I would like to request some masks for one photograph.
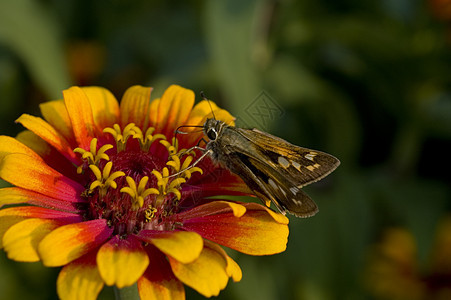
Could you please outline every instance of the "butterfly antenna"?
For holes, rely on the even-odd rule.
[[[216,120],[216,118],[211,104],[209,99],[207,99],[207,97],[205,95],[203,91],[201,91],[200,94],[202,98],[202,99],[207,101],[209,105],[214,119]]]

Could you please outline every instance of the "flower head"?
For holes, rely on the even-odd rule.
[[[447,217],[440,222],[437,231],[435,241],[429,254],[427,264],[423,264],[418,257],[417,245],[414,237],[408,230],[401,228],[392,228],[386,231],[383,240],[372,250],[367,271],[367,284],[369,289],[377,299],[415,299],[419,300],[434,299],[450,299],[451,295],[451,217]]]
[[[219,119],[233,125],[233,117],[226,111],[202,101],[194,106],[194,92],[174,85],[167,89],[161,98],[150,101],[151,88],[136,86],[127,89],[120,104],[109,91],[96,87],[73,87],[63,92],[64,99],[41,104],[43,119],[24,114],[16,121],[28,129],[15,138],[0,136],[0,177],[14,186],[0,189],[0,206],[8,206],[0,211],[0,224],[1,244],[10,259],[27,262],[42,261],[45,266],[63,266],[57,281],[58,296],[63,299],[95,299],[105,283],[122,288],[137,283],[141,299],[184,299],[184,283],[207,297],[218,294],[226,285],[229,277],[238,282],[241,278],[241,269],[219,245],[225,246],[250,255],[269,255],[285,250],[288,233],[288,219],[257,203],[243,203],[207,198],[216,195],[248,195],[248,189],[238,177],[217,166],[206,157],[193,166],[200,153],[189,149],[203,138],[197,127],[188,128],[189,134],[174,136],[175,129],[182,125],[201,126],[212,113]]]

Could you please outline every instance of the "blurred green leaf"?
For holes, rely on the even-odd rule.
[[[60,28],[56,18],[37,1],[29,0],[16,0],[14,1],[0,0],[0,41],[15,51],[24,62],[33,78],[46,93],[50,97],[55,99],[61,97],[61,91],[70,85],[70,81],[64,56],[64,48],[62,44]]]
[[[261,0],[244,1],[236,0],[228,0],[224,1],[208,1],[205,10],[205,26],[208,50],[217,73],[220,86],[227,99],[227,108],[244,120],[248,125],[254,125],[253,120],[243,113],[251,101],[258,96],[262,89],[260,76],[256,69],[256,65],[252,60],[256,44],[255,35],[256,26],[259,22],[260,10],[265,1]]]

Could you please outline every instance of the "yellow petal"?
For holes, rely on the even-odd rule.
[[[3,237],[3,243],[5,251],[7,252],[8,258],[18,261],[31,262],[39,261],[39,256],[37,250],[39,242],[50,232],[59,226],[60,224],[52,220],[38,219],[33,218],[22,221],[12,226],[8,229]]]
[[[192,263],[184,264],[170,257],[169,260],[171,267],[176,277],[184,283],[206,297],[217,296],[221,290],[225,288],[227,284],[229,276],[227,274],[226,270],[227,264],[223,257],[217,252],[209,248],[205,247],[202,251],[200,256],[194,261]]]
[[[222,247],[217,244],[214,243],[207,240],[205,242],[205,247],[206,247],[210,248],[223,256],[227,263],[226,272],[228,276],[232,278],[234,282],[238,282],[241,281],[242,277],[242,273],[241,269],[237,263],[226,253]]]
[[[140,86],[136,85],[129,88],[124,94],[122,100],[120,104],[120,111],[121,125],[125,126],[130,123],[134,123],[138,127],[143,129],[147,126],[148,120],[148,114],[150,99],[152,88]]]
[[[71,141],[74,139],[71,122],[64,102],[63,100],[58,100],[54,101],[50,101],[42,104],[40,104],[41,115],[42,114],[45,120],[63,136],[69,141]]]
[[[126,239],[121,239],[117,236],[114,236],[111,240],[104,244],[97,253],[97,263],[101,277],[107,285],[116,285],[119,289],[134,284],[143,274],[149,263],[149,259],[147,254],[142,247],[139,241],[138,241],[132,236],[130,236]]]
[[[24,203],[28,202],[30,199],[27,195],[25,191],[25,190],[19,188],[13,187],[7,187],[9,188],[4,188],[0,189],[0,208],[1,208],[5,205]]]
[[[139,238],[145,241],[150,242],[154,245],[161,251],[167,255],[183,263],[193,262],[201,253],[203,246],[203,240],[201,236],[195,232],[181,231],[164,232],[144,231],[140,231]]]
[[[25,130],[21,132],[16,136],[17,140],[27,146],[39,155],[39,156],[44,157],[49,156],[52,150],[51,146],[47,143],[41,138],[31,131],[29,130]]]
[[[119,107],[118,102],[112,93],[108,90],[104,88],[98,87],[83,87],[82,90],[84,91],[90,102],[94,119],[95,122],[98,128],[102,129],[106,127],[112,127],[116,123],[118,123],[119,115]]]
[[[141,299],[152,299],[175,300],[185,300],[185,291],[183,285],[174,275],[168,261],[163,253],[153,246],[150,243],[146,248],[149,259],[149,267],[144,274],[138,281],[138,289]]]
[[[34,151],[25,145],[14,138],[7,136],[0,136],[0,159],[1,159],[7,155],[14,153],[17,154],[24,154],[33,157],[38,160],[42,160]]]
[[[39,245],[38,251],[45,266],[62,266],[78,258],[99,246],[112,235],[112,230],[106,225],[106,220],[99,219],[90,221],[62,226],[56,229],[50,233],[43,239]]]
[[[12,226],[17,223],[26,219],[32,218],[47,219],[52,219],[58,222],[58,224],[67,224],[76,222],[80,222],[81,217],[77,214],[67,213],[58,211],[53,209],[49,209],[36,206],[19,206],[6,208],[0,210],[0,242],[4,241],[2,238],[5,232]],[[0,249],[2,246],[0,244]]]
[[[104,285],[103,281],[97,269],[94,258],[89,260],[81,259],[64,266],[60,273],[57,280],[57,290],[59,298],[63,300],[77,300],[81,299],[86,300],[96,300],[98,295],[102,289]]]
[[[148,279],[147,277],[143,276],[138,281],[138,286],[139,294],[141,299],[148,299],[171,300],[185,300],[185,292],[183,284],[178,280],[174,278],[170,280],[165,280],[153,281]],[[155,270],[156,273],[160,270]]]

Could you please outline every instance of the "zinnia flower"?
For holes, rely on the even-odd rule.
[[[123,288],[137,283],[141,299],[185,299],[184,283],[208,298],[226,287],[229,277],[238,282],[242,275],[240,267],[219,245],[225,246],[250,255],[268,255],[285,251],[288,234],[288,219],[264,206],[254,203],[244,203],[207,198],[216,195],[248,195],[248,189],[238,177],[217,166],[206,157],[195,166],[191,166],[200,153],[185,150],[197,144],[203,135],[198,128],[184,128],[191,133],[174,137],[175,129],[181,125],[202,125],[211,115],[233,125],[233,117],[226,111],[205,100],[194,106],[194,92],[174,85],[167,89],[161,98],[150,101],[151,88],[136,86],[127,89],[120,104],[109,91],[98,87],[73,87],[63,92],[64,99],[42,104],[40,108],[44,119],[24,114],[16,121],[28,129],[15,138],[0,136],[0,177],[15,186],[0,189],[0,206],[8,206],[0,211],[0,229],[2,246],[10,259],[26,262],[41,261],[47,267],[63,267],[57,280],[57,291],[60,299],[95,299],[105,284]]]
[[[425,263],[418,258],[418,250],[415,238],[408,230],[401,228],[391,228],[385,232],[383,240],[375,247],[371,253],[369,264],[367,270],[367,286],[374,296],[378,299],[415,300],[438,300],[451,299],[451,217],[446,217],[439,224],[434,243]]]

